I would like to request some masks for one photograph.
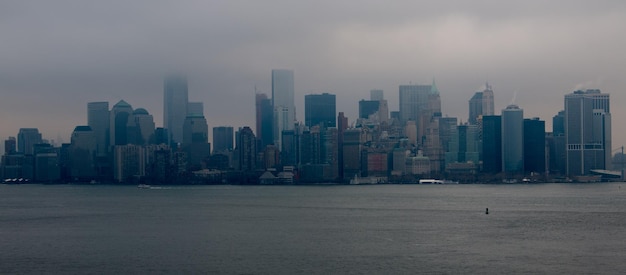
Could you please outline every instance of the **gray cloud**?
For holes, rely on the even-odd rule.
[[[383,88],[392,108],[397,108],[397,85],[408,83],[430,83],[434,77],[441,91],[444,112],[465,121],[467,116],[467,102],[475,90],[488,80],[494,87],[497,109],[505,108],[518,90],[516,101],[528,117],[539,116],[551,126],[551,117],[563,107],[563,95],[579,88],[599,88],[611,94],[613,105],[626,101],[626,95],[620,90],[625,86],[626,56],[622,53],[626,45],[626,2],[619,1],[444,1],[421,2],[406,1],[384,2],[378,1],[174,1],[16,1],[0,3],[0,96],[1,138],[15,135],[20,127],[39,127],[48,138],[68,137],[74,126],[86,122],[86,102],[106,100],[112,104],[123,98],[134,106],[147,108],[161,125],[162,97],[161,77],[168,72],[186,72],[190,79],[190,100],[203,101],[210,127],[221,125],[254,125],[253,98],[254,86],[270,94],[270,69],[275,68],[290,68],[295,70],[298,116],[302,120],[304,94],[330,92],[337,94],[338,108],[352,118],[356,116],[358,99],[367,97],[370,89]],[[626,143],[626,130],[614,119],[614,147]],[[619,108],[612,108],[614,117],[625,116]]]

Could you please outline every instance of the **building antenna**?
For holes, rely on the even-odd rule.
[[[516,100],[517,93],[519,90],[520,89],[516,89],[514,92],[514,94],[510,104],[508,105],[514,105]]]

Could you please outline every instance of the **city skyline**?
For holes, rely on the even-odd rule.
[[[546,121],[546,131],[552,131],[551,118],[564,108],[563,96],[579,89],[599,89],[611,95],[614,104],[612,138],[613,150],[626,144],[626,128],[617,120],[626,115],[619,103],[626,102],[624,71],[626,64],[622,50],[626,44],[622,34],[626,27],[626,4],[619,1],[603,1],[591,3],[566,1],[494,3],[490,1],[433,3],[388,5],[374,2],[316,3],[200,3],[106,2],[87,7],[64,2],[50,3],[43,1],[26,3],[3,3],[3,21],[0,27],[6,37],[0,53],[0,93],[2,97],[0,104],[0,139],[16,136],[20,128],[38,128],[45,138],[68,142],[75,125],[86,125],[86,102],[108,102],[111,106],[122,100],[150,112],[156,125],[163,125],[162,77],[172,72],[185,72],[189,78],[189,101],[203,102],[209,128],[225,125],[236,127],[254,126],[254,86],[261,93],[271,94],[270,69],[287,68],[294,71],[296,116],[300,122],[304,120],[304,95],[328,93],[337,95],[337,112],[344,112],[352,123],[358,116],[358,100],[368,98],[371,89],[383,89],[391,110],[398,110],[398,85],[428,84],[435,78],[441,96],[443,115],[467,121],[467,103],[487,80],[493,87],[496,113],[512,103],[524,108],[525,118],[538,117]],[[279,4],[282,9],[267,9]]]

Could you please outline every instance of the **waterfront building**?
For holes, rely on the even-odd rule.
[[[208,126],[205,117],[201,114],[189,114],[184,121],[182,147],[187,156],[188,169],[199,170],[202,168],[202,161],[210,155],[210,145],[208,141]]]
[[[148,144],[153,143],[154,139],[155,131],[155,125],[154,121],[153,116],[149,114],[147,110],[143,108],[138,108],[133,111],[133,115],[135,127],[135,139],[134,144],[144,145]]]
[[[480,117],[490,115],[494,115],[494,98],[493,91],[491,87],[488,83],[485,83],[485,89],[481,91],[475,93],[469,101],[469,115],[468,122],[471,124],[477,124]]]
[[[523,111],[516,105],[509,105],[506,109],[502,110],[501,121],[502,119],[502,171],[509,175],[516,175],[524,172],[524,145],[523,138],[524,134]]]
[[[238,169],[242,171],[254,171],[256,168],[256,159],[257,153],[256,142],[256,138],[251,128],[247,126],[239,129],[237,136],[237,145],[236,149],[238,153]]]
[[[546,164],[546,139],[545,122],[536,117],[532,119],[524,119],[524,127],[523,125],[524,133],[524,170],[528,173],[536,173],[543,174],[547,171]]]
[[[17,141],[15,137],[10,137],[4,141],[4,150],[5,150],[4,154],[7,155],[15,154],[17,151]]]
[[[483,116],[482,121],[482,160],[483,164],[482,171],[486,173],[494,174],[502,172],[502,123],[501,116],[489,115],[487,116]]]
[[[610,163],[611,155],[611,117],[609,99],[609,94],[601,93],[600,90],[594,89],[592,90],[579,90],[569,94],[565,95],[565,122],[566,156],[567,161],[566,168],[566,174],[569,176],[575,176],[588,175],[592,169],[606,169]]]
[[[90,180],[96,178],[96,157],[98,148],[97,143],[98,138],[90,126],[77,126],[72,133],[70,146],[69,149],[69,176],[74,180]]]

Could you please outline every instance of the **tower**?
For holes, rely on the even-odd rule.
[[[20,128],[17,136],[18,146],[18,152],[22,153],[26,155],[32,155],[34,151],[33,150],[33,146],[37,144],[42,143],[42,136],[39,132],[37,128]]]
[[[327,93],[321,94],[311,94],[305,96],[305,126],[312,127],[320,124],[324,127],[336,127],[336,95]]]
[[[273,127],[273,114],[272,101],[268,98],[266,94],[255,93],[256,111],[256,129],[257,137],[259,140],[259,147],[262,148],[270,144],[274,144]]]
[[[294,93],[294,74],[292,70],[278,69],[274,69],[272,72],[272,104],[274,112],[274,122],[273,129],[274,142],[277,147],[281,148],[281,143],[282,131],[287,130],[293,130],[296,119],[295,116]]]
[[[109,102],[89,102],[87,106],[88,120],[88,125],[91,129],[96,139],[96,152],[97,156],[107,156],[108,150],[110,143],[109,130],[110,132],[110,123]]]
[[[229,151],[233,149],[233,127],[227,126],[221,126],[217,127],[213,127],[213,153],[225,152]]]
[[[602,93],[599,89],[583,91],[579,90],[569,94],[565,95],[565,116],[566,158],[567,162],[566,167],[566,174],[570,176],[587,175],[593,169],[606,169],[611,157],[611,121],[609,95]]]
[[[117,145],[125,145],[129,143],[129,125],[133,126],[134,122],[132,117],[133,111],[132,106],[123,100],[121,100],[116,104],[114,105],[110,112],[110,142],[112,146]]]
[[[523,173],[524,169],[524,147],[523,136],[524,132],[523,115],[523,110],[516,105],[509,105],[506,109],[502,110],[501,118],[502,122],[502,166],[503,172],[513,175],[516,174]]]
[[[177,75],[164,78],[164,113],[163,111],[164,118],[163,120],[164,128],[168,130],[169,136],[168,144],[177,143],[181,143],[183,139],[183,127],[184,121],[187,115],[188,95],[188,89],[187,78],[183,76]]]
[[[185,119],[183,127],[183,133],[182,148],[187,153],[188,167],[197,170],[201,167],[202,160],[210,155],[210,145],[208,142],[208,126],[205,117],[201,114],[189,114]]]

